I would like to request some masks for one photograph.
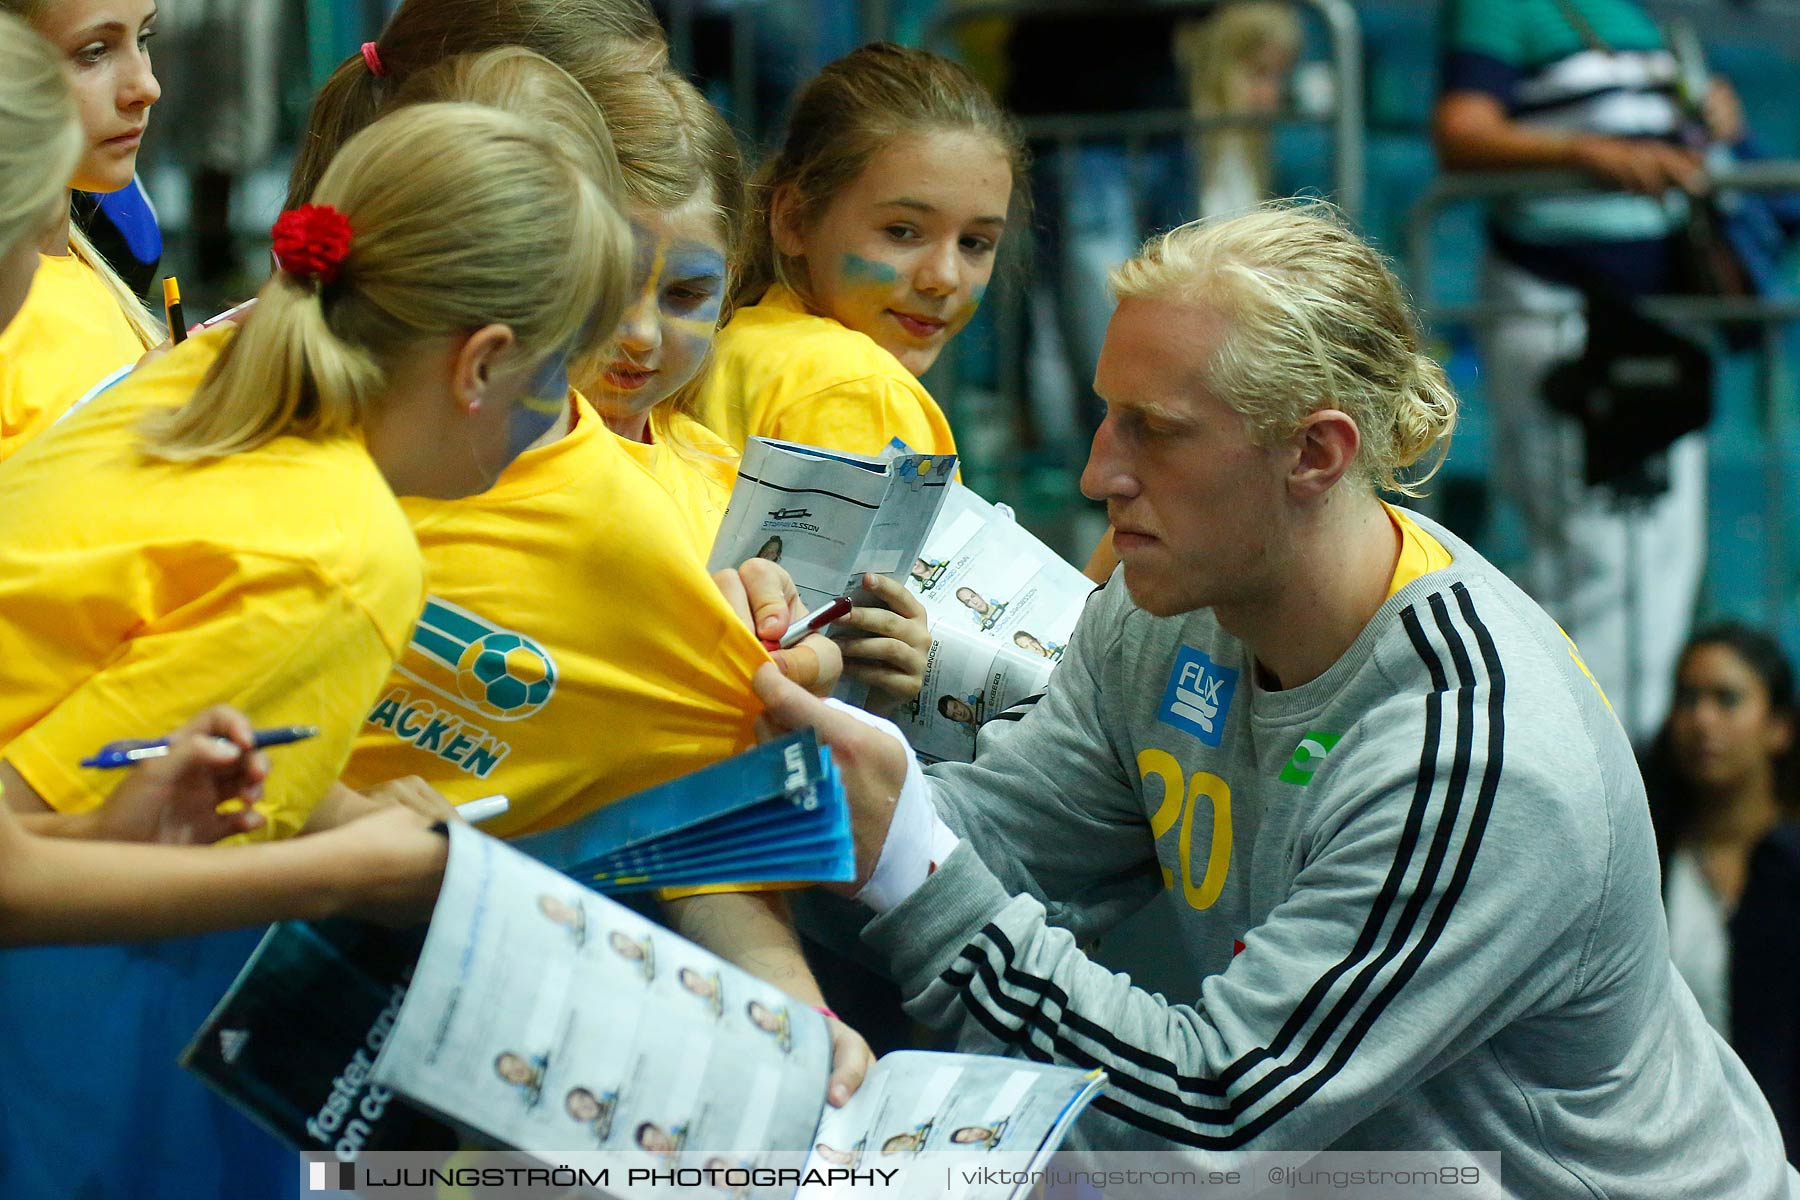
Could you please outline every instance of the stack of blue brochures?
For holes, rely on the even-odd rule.
[[[803,730],[606,806],[565,827],[511,840],[514,847],[601,892],[611,894],[722,883],[851,881],[855,878],[854,848],[840,775],[812,730]]]

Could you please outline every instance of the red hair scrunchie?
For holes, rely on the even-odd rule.
[[[335,280],[348,256],[352,239],[352,229],[345,215],[330,205],[308,204],[281,214],[272,227],[272,248],[280,270],[296,277],[314,280],[321,285],[328,285]]]

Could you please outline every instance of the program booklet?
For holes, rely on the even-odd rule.
[[[895,453],[881,459],[752,436],[746,445],[727,510],[708,562],[709,572],[734,567],[753,556],[771,559],[787,569],[808,611],[840,595],[857,595],[864,573],[884,574],[903,581],[937,516],[957,466],[957,456]]]
[[[925,1150],[981,1154],[997,1148],[1047,1156],[1105,1081],[1102,1073],[982,1056],[897,1053],[879,1062],[849,1105],[835,1111],[825,1104],[831,1045],[826,1017],[638,914],[465,824],[450,826],[450,856],[442,891],[426,932],[396,933],[350,922],[275,925],[182,1056],[183,1064],[287,1143],[349,1163],[374,1150],[442,1150],[452,1146],[515,1151],[552,1166],[593,1151],[617,1152],[598,1195],[651,1196],[671,1168],[717,1170],[757,1182],[742,1195],[781,1198],[896,1175]]]
[[[611,803],[563,827],[512,839],[511,845],[609,895],[718,883],[848,881],[856,875],[847,801],[829,751],[810,729],[783,736],[666,783]]]
[[[927,607],[933,638],[921,695],[894,717],[922,758],[968,762],[973,756],[979,725],[1044,689],[1095,584],[1019,524],[1003,507],[990,503],[960,483],[952,483],[938,517],[904,581]]]

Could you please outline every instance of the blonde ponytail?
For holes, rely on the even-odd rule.
[[[1436,447],[1447,453],[1458,405],[1441,368],[1422,353],[1418,322],[1389,263],[1353,231],[1337,209],[1323,201],[1273,201],[1233,219],[1194,222],[1149,240],[1137,256],[1114,270],[1109,280],[1115,299],[1154,298],[1200,307],[1228,317],[1228,328],[1208,367],[1208,386],[1243,416],[1259,445],[1274,445],[1291,435],[1311,412],[1335,407],[1352,417],[1362,440],[1353,470],[1363,483],[1413,497],[1437,467],[1418,476],[1401,474]]]
[[[114,301],[141,344],[147,349],[162,343],[167,333],[152,315],[141,297],[129,287],[81,229],[71,221],[69,233],[69,245],[71,253],[98,276],[105,289]]]
[[[60,63],[52,48],[19,17],[0,11],[0,257],[10,253],[20,242],[42,238],[58,205],[68,204],[68,181],[80,158],[83,140],[75,104]]]
[[[1434,360],[1422,354],[1414,354],[1413,376],[1403,387],[1394,408],[1393,459],[1396,468],[1411,468],[1435,449],[1439,452],[1428,469],[1398,478],[1389,486],[1404,495],[1419,496],[1423,487],[1441,468],[1449,449],[1449,440],[1457,420],[1458,402],[1442,367]]]
[[[145,424],[146,453],[170,460],[193,460],[249,450],[285,434],[324,440],[357,431],[388,389],[393,365],[411,346],[496,323],[512,328],[522,364],[538,364],[561,352],[584,353],[607,337],[624,309],[631,249],[628,227],[592,177],[593,163],[571,153],[568,142],[513,114],[469,104],[422,104],[401,109],[353,137],[327,169],[316,190],[317,202],[341,211],[354,233],[337,278],[324,286],[279,270],[260,293],[257,307],[186,405]]]

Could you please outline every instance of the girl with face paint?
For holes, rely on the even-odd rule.
[[[780,151],[760,172],[741,275],[733,287],[736,312],[720,336],[702,398],[703,419],[725,440],[740,449],[748,436],[767,436],[863,454],[880,454],[895,437],[917,452],[952,453],[956,447],[943,413],[918,380],[973,315],[992,274],[1000,240],[1009,223],[1024,223],[1025,149],[1019,130],[964,68],[929,52],[879,44],[864,47],[828,66],[798,96]]]
[[[672,333],[639,361],[680,385],[701,361],[724,291],[723,246],[716,209],[697,204],[667,224],[638,209],[662,237],[641,242],[636,272],[619,263],[620,293],[592,310],[593,342],[582,355],[546,363],[513,419],[512,445],[528,445],[489,491],[462,499],[407,498],[403,503],[425,558],[431,593],[420,626],[372,707],[343,778],[351,789],[414,775],[456,802],[501,792],[512,800],[508,814],[482,827],[501,837],[562,826],[609,803],[749,748],[757,711],[751,676],[772,658],[793,677],[835,682],[841,665],[836,644],[819,636],[771,656],[705,570],[705,548],[693,548],[694,526],[662,480],[633,461],[632,449],[681,451],[684,472],[691,447],[677,436],[629,443],[612,431],[582,393],[593,387],[607,417],[631,414],[595,385],[596,365],[611,362],[610,340],[625,307],[663,309]],[[626,104],[615,132],[609,111],[619,97],[668,95],[675,86],[631,66],[609,75],[589,64],[580,82],[545,58],[515,45],[457,57],[416,71],[395,91],[396,104],[472,101],[528,117],[536,127],[604,152],[608,190],[632,196],[613,163],[652,132],[661,142],[676,124]],[[823,1003],[775,892],[671,897],[668,924],[808,1003]],[[852,1088],[868,1049],[841,1022],[833,1026],[837,1082]],[[648,438],[647,403],[639,411],[638,434]],[[606,121],[590,96],[608,101]]]
[[[742,238],[746,204],[738,145],[727,123],[686,79],[666,73],[627,75],[598,93],[619,158],[636,252],[631,298],[606,351],[576,368],[576,383],[628,451],[664,486],[688,520],[695,552],[705,560],[717,535],[735,478],[738,452],[696,419],[698,403],[731,284],[728,253]],[[923,607],[904,587],[883,576],[869,576],[864,584],[882,605],[857,608],[835,626],[845,674],[873,685],[884,703],[908,702],[920,692],[930,639]]]

